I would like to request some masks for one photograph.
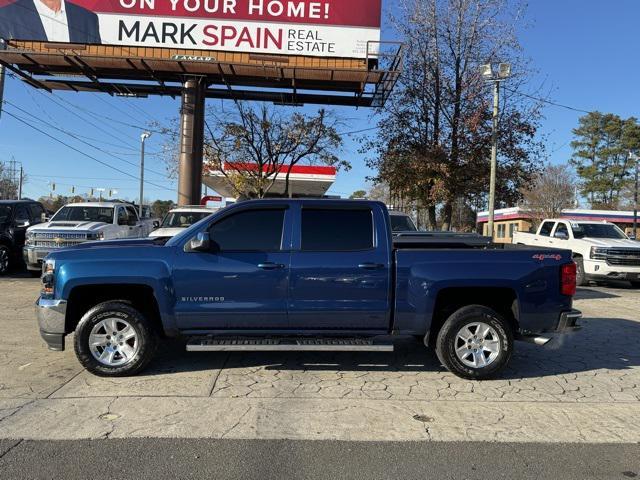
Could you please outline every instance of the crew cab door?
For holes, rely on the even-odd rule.
[[[173,274],[176,299],[176,320],[181,330],[251,330],[282,329],[288,327],[287,312],[287,289],[289,280],[291,229],[290,210],[283,204],[271,208],[264,207],[243,209],[237,208],[216,219],[209,229],[211,248],[209,252],[192,252],[180,251],[177,255]]]
[[[29,226],[33,225],[33,220],[31,217],[30,211],[26,205],[18,205],[15,210],[13,225],[14,242],[16,246],[21,246],[25,244],[26,231]]]
[[[374,211],[370,206],[326,207],[319,203],[306,203],[298,210],[295,247],[291,259],[291,277],[289,291],[289,322],[292,328],[298,330],[378,330],[385,331],[389,328],[391,304],[390,265],[390,237],[382,210]]]
[[[545,221],[540,227],[537,234],[534,238],[534,246],[548,247],[551,246],[551,235],[554,229],[555,222],[551,221]]]
[[[144,228],[143,224],[138,215],[138,211],[135,207],[131,206],[126,206],[128,217],[128,226],[129,228],[127,236],[130,238],[139,238],[144,237]]]

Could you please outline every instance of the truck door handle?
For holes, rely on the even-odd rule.
[[[260,269],[267,270],[273,270],[282,269],[286,266],[282,264],[271,263],[273,262],[268,262],[266,263],[261,263],[256,266]]]
[[[381,269],[385,266],[383,264],[371,263],[363,263],[358,265],[358,268],[363,269],[370,270],[374,270]]]

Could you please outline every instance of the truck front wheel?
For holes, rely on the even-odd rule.
[[[491,378],[498,374],[507,364],[512,354],[514,342],[512,329],[508,322],[500,315],[490,308],[478,305],[470,305],[462,308],[453,313],[445,322],[438,334],[436,345],[436,352],[439,359],[448,370],[462,378],[474,380],[481,380]]]
[[[586,276],[584,266],[584,262],[582,257],[574,257],[574,261],[576,264],[576,282],[577,286],[588,286],[589,282]]]
[[[75,330],[75,350],[77,358],[87,370],[96,375],[110,377],[134,375],[142,370],[152,359],[156,349],[157,339],[155,332],[149,321],[138,311],[130,305],[115,301],[100,304],[90,310],[83,316]]]

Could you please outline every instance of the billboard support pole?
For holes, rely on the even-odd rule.
[[[180,129],[179,185],[178,198],[179,206],[190,205],[199,205],[202,194],[204,126],[206,80],[201,77],[188,77],[183,83]]]
[[[6,74],[4,65],[0,64],[0,115],[2,114],[4,98],[5,80],[5,76]],[[6,43],[4,39],[0,38],[0,50],[6,50]]]

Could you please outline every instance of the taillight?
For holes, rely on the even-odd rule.
[[[572,262],[567,264],[562,265],[561,270],[561,294],[569,296],[574,296],[576,293],[577,267],[575,263]]]

